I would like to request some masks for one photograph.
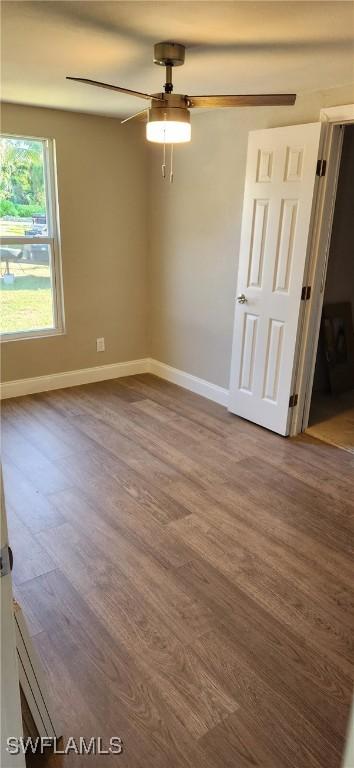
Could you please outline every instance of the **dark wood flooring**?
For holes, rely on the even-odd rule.
[[[15,593],[25,612],[63,724],[64,736],[121,736],[124,744],[123,756],[64,758],[63,766],[159,768],[340,768],[352,690],[354,653],[353,620],[354,586],[353,580],[354,456],[307,436],[292,440],[277,436],[229,414],[224,408],[154,377],[145,375],[5,401],[3,405],[3,459],[9,528],[15,558],[14,575]],[[45,764],[62,764],[52,757]]]

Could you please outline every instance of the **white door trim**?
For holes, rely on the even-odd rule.
[[[14,753],[7,751],[7,739],[12,737],[18,739],[23,738],[22,718],[20,698],[19,675],[16,647],[14,613],[12,591],[12,579],[10,570],[5,570],[0,578],[1,608],[1,636],[0,640],[1,650],[1,729],[1,753],[0,764],[6,768],[25,768],[25,758],[23,752]],[[1,510],[0,543],[1,550],[8,546],[8,538],[6,513],[1,464],[0,465],[0,502]]]
[[[354,104],[345,105],[334,107],[327,107],[320,110],[320,118],[321,122],[334,123],[341,124],[354,122]]]
[[[299,348],[299,357],[295,387],[298,394],[298,406],[294,410],[289,434],[293,436],[307,429],[309,415],[322,309],[328,258],[339,170],[343,137],[342,125],[354,123],[354,103],[341,106],[321,109],[320,118],[323,123],[323,145],[322,157],[327,163],[326,174],[319,182],[310,246],[307,284],[311,286],[311,300],[307,303]]]

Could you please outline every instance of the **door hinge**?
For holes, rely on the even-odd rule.
[[[289,403],[289,408],[292,408],[296,406],[298,401],[298,394],[294,394],[290,396]]]
[[[0,577],[6,576],[12,571],[13,563],[13,557],[11,548],[7,544],[1,548],[0,553]]]
[[[303,286],[302,289],[301,295],[301,299],[302,301],[306,301],[310,299],[311,293],[311,286]]]
[[[322,177],[325,176],[326,172],[326,167],[327,163],[326,160],[322,159],[317,160],[316,174],[318,177]]]

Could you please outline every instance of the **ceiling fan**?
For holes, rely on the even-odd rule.
[[[166,80],[163,93],[149,94],[81,77],[67,77],[67,79],[135,96],[151,102],[149,106],[120,122],[124,123],[137,118],[146,118],[146,137],[148,141],[171,145],[171,152],[174,143],[181,143],[191,141],[190,108],[205,108],[294,105],[297,94],[221,95],[189,96],[173,93],[172,74],[173,67],[183,65],[185,58],[185,45],[171,42],[161,42],[154,45],[154,63],[166,67]],[[162,172],[165,178],[165,148]],[[171,169],[170,179],[172,182],[173,174]]]

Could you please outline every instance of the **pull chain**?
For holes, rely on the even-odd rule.
[[[166,177],[166,143],[164,140],[163,147],[163,160],[161,168],[162,172],[162,178],[165,179]],[[173,154],[174,146],[175,145],[171,144],[170,163],[170,174],[169,178],[171,184],[174,180],[173,161]]]
[[[170,183],[173,183],[174,178],[173,169],[173,150],[174,146],[175,145],[171,144],[171,150],[170,169]]]
[[[163,154],[162,173],[162,178],[165,179],[166,177],[166,144],[164,141],[163,148]]]

